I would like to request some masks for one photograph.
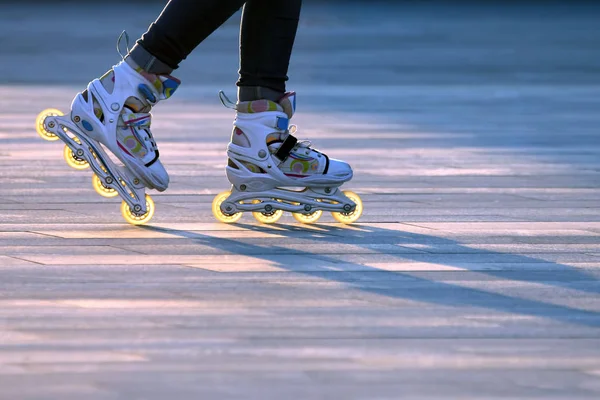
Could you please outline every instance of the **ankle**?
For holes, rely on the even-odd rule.
[[[149,74],[156,75],[170,75],[174,69],[153,55],[138,43],[137,43],[125,58],[125,61],[133,68],[137,70],[141,70]]]
[[[158,74],[151,73],[145,70],[140,66],[137,63],[132,57],[126,57],[124,61],[125,63],[142,76],[149,82],[153,84],[155,83],[158,78]]]
[[[243,102],[261,100],[268,100],[273,102],[277,102],[283,97],[285,93],[265,87],[259,86],[239,86],[238,89],[238,102]]]

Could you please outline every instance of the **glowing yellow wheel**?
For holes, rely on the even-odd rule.
[[[283,215],[283,210],[273,210],[268,212],[252,212],[255,219],[260,222],[266,224],[272,224],[277,222]],[[253,200],[253,204],[258,204],[262,202],[259,199]]]
[[[146,223],[151,220],[154,214],[155,210],[155,205],[151,197],[147,194],[145,195],[146,203],[146,213],[142,215],[137,215],[133,213],[128,204],[123,200],[121,207],[121,211],[122,215],[127,222],[133,225],[141,225]]]
[[[283,210],[278,210],[271,212],[267,213],[259,212],[254,212],[252,213],[255,219],[260,222],[266,224],[272,224],[277,222],[283,215]]]
[[[48,141],[54,141],[59,140],[59,137],[53,133],[47,130],[44,122],[47,117],[54,116],[61,116],[65,115],[58,109],[49,108],[39,113],[36,119],[36,131],[41,138]]]
[[[63,152],[63,156],[67,164],[71,167],[78,170],[83,170],[89,168],[89,163],[82,157],[77,156],[66,144]],[[79,143],[79,139],[75,138],[75,141]]]
[[[356,222],[362,214],[363,210],[363,206],[362,202],[360,198],[356,193],[349,191],[343,191],[344,195],[348,197],[350,200],[356,204],[355,210],[347,213],[343,212],[332,212],[332,215],[336,221],[345,224],[350,224]]]
[[[295,213],[292,214],[295,219],[299,222],[305,224],[311,224],[317,222],[318,219],[322,216],[323,212],[322,210],[318,210],[309,214]]]
[[[240,212],[229,215],[222,212],[220,207],[223,202],[230,196],[231,192],[229,191],[225,191],[220,193],[213,199],[212,206],[212,210],[213,214],[218,221],[225,223],[234,223],[238,221],[242,216],[242,212]]]
[[[92,178],[92,183],[93,187],[98,194],[104,197],[111,198],[117,196],[118,196],[118,191],[113,188],[112,188],[105,186],[101,179],[95,174],[94,174]]]

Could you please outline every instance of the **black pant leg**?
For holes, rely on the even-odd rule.
[[[244,4],[245,0],[170,0],[158,18],[137,43],[155,57],[174,69],[205,39],[237,11]],[[288,0],[282,0],[284,4]]]
[[[287,74],[291,55],[297,30],[302,0],[248,0],[244,6],[240,34],[240,75],[237,85],[241,87],[264,87],[282,93],[286,90],[285,83],[288,79]]]

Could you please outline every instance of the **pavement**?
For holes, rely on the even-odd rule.
[[[168,192],[152,194],[158,210],[148,226],[130,227],[121,219],[118,200],[101,198],[91,188],[91,173],[72,170],[62,161],[62,144],[42,141],[34,131],[36,113],[50,106],[67,110],[75,93],[120,60],[113,46],[123,28],[136,39],[161,10],[161,3],[108,5],[0,3],[0,399],[570,399],[600,398],[600,101],[600,8],[588,3],[549,3],[544,7],[503,3],[449,5],[441,2],[359,3],[310,3],[304,8],[288,85],[299,93],[298,137],[311,139],[316,147],[353,165],[356,177],[345,186],[361,195],[366,209],[358,224],[343,227],[327,214],[314,226],[300,225],[288,214],[275,226],[260,225],[248,214],[236,226],[217,223],[209,211],[213,196],[227,188],[224,151],[231,131],[232,112],[218,104],[217,89],[234,94],[237,69],[237,15],[198,48],[175,74],[184,82],[175,96],[154,109],[153,130],[172,180]]]

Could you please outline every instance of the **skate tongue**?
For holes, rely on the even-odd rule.
[[[159,75],[157,79],[161,81],[161,86],[159,90],[162,94],[160,99],[167,99],[171,97],[177,89],[181,83],[180,80],[170,75]]]
[[[146,84],[142,83],[138,85],[138,89],[146,101],[152,105],[156,104],[158,101],[167,99],[171,97],[179,86],[181,82],[177,79],[171,76],[167,75],[162,76],[152,75],[142,73],[142,76],[151,84]]]
[[[164,100],[171,97],[179,86],[181,81],[174,77],[169,75],[154,75],[141,72],[142,76],[151,84],[152,88],[148,85],[142,84],[139,85],[139,89],[147,98],[149,102],[154,104],[160,100]],[[154,100],[150,98],[154,96]]]

